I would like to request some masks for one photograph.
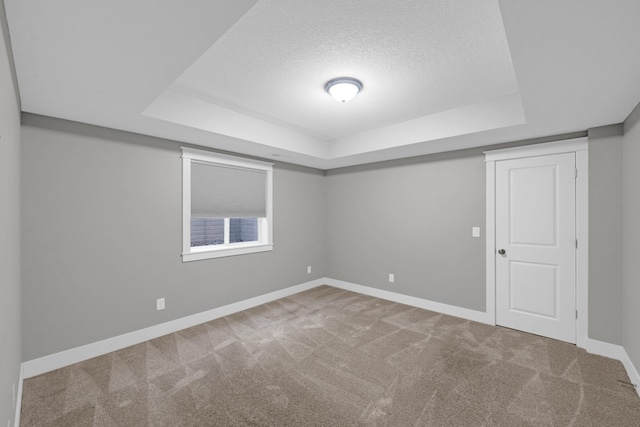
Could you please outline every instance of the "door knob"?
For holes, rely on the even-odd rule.
[[[498,253],[501,255],[505,255],[506,253],[507,252],[503,249],[499,249],[501,250],[498,250]]]

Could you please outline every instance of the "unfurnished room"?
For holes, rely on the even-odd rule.
[[[322,0],[0,0],[0,426],[125,426],[495,426],[640,427],[640,53],[640,0]]]

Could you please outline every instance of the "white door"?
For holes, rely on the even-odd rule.
[[[575,217],[576,201],[575,178],[575,153],[566,153],[500,161],[496,163],[496,324],[572,343],[576,343],[576,234]]]

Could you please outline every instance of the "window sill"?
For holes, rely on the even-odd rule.
[[[270,251],[274,248],[272,243],[266,244],[256,244],[243,246],[233,247],[216,248],[204,250],[198,250],[188,253],[182,253],[182,261],[185,262],[195,261],[207,259],[233,256],[254,253]]]

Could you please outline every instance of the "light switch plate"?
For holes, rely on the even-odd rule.
[[[472,237],[480,237],[480,227],[472,227]]]

